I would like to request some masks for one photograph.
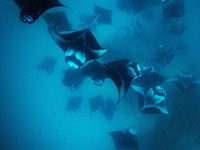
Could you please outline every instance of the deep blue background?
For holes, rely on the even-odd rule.
[[[137,98],[131,87],[123,100],[117,107],[117,111],[113,119],[109,124],[99,112],[90,115],[87,99],[101,94],[105,97],[111,97],[116,101],[118,94],[114,84],[109,79],[102,87],[97,87],[88,79],[85,80],[81,88],[74,93],[62,84],[63,75],[62,71],[66,69],[63,52],[54,42],[48,32],[47,27],[42,17],[31,25],[23,24],[19,18],[19,9],[15,3],[11,0],[1,0],[0,7],[0,112],[0,150],[25,150],[29,149],[42,150],[47,149],[86,150],[114,150],[114,144],[107,132],[131,127],[137,131],[138,135],[138,142],[142,150],[200,150],[200,87],[196,88],[186,95],[182,95],[176,87],[170,84],[164,85],[167,92],[166,105],[170,116],[153,114],[154,115],[146,115],[139,112]],[[121,58],[128,58],[139,63],[143,66],[153,65],[158,73],[168,77],[172,77],[182,71],[187,71],[193,73],[196,77],[200,78],[200,46],[199,42],[200,36],[200,0],[185,0],[185,15],[183,20],[189,27],[181,37],[175,37],[165,32],[162,20],[161,7],[154,8],[154,12],[156,17],[151,23],[147,23],[141,19],[143,25],[147,31],[147,36],[135,40],[123,37],[120,28],[130,23],[131,18],[128,14],[116,10],[115,6],[116,0],[105,1],[97,0],[98,5],[113,10],[113,26],[105,25],[98,26],[96,31],[93,31],[95,35],[104,48],[108,48],[109,52],[99,60],[105,62],[115,60]],[[169,65],[165,66],[160,65],[149,60],[149,58],[159,44],[167,44],[172,48],[184,51],[183,53],[175,58]],[[79,12],[83,12],[91,14],[93,10],[93,0],[62,0],[62,2],[74,10],[74,14],[70,10],[66,10],[71,23],[78,28],[79,18]],[[58,59],[54,73],[49,75],[42,71],[38,70],[36,66],[47,56],[53,57]],[[82,106],[78,113],[64,111],[67,100],[69,96],[81,96],[83,100]]]

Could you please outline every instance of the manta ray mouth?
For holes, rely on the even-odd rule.
[[[23,15],[22,17],[21,15],[21,20],[25,23],[32,24],[34,22],[34,18],[33,20],[32,16],[28,15]]]
[[[130,133],[136,136],[137,134],[137,132],[131,128],[129,130]]]

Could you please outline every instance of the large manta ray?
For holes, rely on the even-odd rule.
[[[132,87],[136,92],[138,96],[139,102],[139,110],[142,112],[147,114],[158,113],[168,114],[168,112],[165,106],[164,101],[166,96],[166,92],[160,86],[156,86],[152,88],[148,89],[139,87],[140,86],[132,86]]]
[[[108,63],[102,65],[96,61],[97,62],[93,62],[88,66],[86,66],[86,71],[89,70],[89,71],[85,73],[91,78],[96,85],[100,85],[104,83],[105,78],[109,78],[113,81],[117,88],[119,93],[119,99],[118,104],[125,95],[128,90],[130,85],[132,81],[133,80],[141,76],[141,69],[139,65],[135,62],[131,61],[127,59],[121,59],[123,60],[119,60]]]
[[[143,67],[142,70],[142,75],[141,77],[136,79],[133,84],[136,85],[137,85],[143,88],[151,88],[155,86],[159,86],[160,85],[167,80],[167,78],[162,76],[155,72],[154,68],[151,66],[147,66],[149,67]]]
[[[116,149],[119,150],[139,150],[139,146],[137,140],[137,135],[136,131],[131,128],[130,128],[128,129],[127,129],[119,131],[109,132],[109,134],[110,134],[112,138]]]
[[[199,85],[200,85],[200,80],[196,79],[191,73],[182,72],[181,71],[178,75],[173,78],[172,78],[168,80],[167,81],[167,82],[171,82],[172,83],[180,89],[183,94],[184,92],[184,94],[190,91],[195,87]]]
[[[20,17],[21,21],[25,23],[32,24],[36,20],[47,10],[54,7],[63,6],[58,0],[14,0],[17,5],[19,6],[20,10]]]
[[[72,30],[73,27],[72,26],[69,22],[67,17],[64,11],[58,11],[60,12],[49,13],[45,13],[43,16],[44,19],[48,26],[48,29],[51,30],[52,30],[57,33],[59,32],[68,31]]]
[[[100,46],[95,37],[89,29],[84,29],[86,30],[82,30],[66,34],[54,33],[56,32],[51,32],[51,35],[60,48],[64,51],[65,57],[65,62],[70,66],[75,68],[79,68],[82,67],[83,64],[90,60],[96,59],[102,56],[107,50],[104,49]]]
[[[179,51],[173,50],[168,47],[169,46],[163,45],[159,45],[157,50],[153,55],[151,58],[152,59],[159,63],[163,65],[166,65],[170,63],[174,57],[180,53]]]

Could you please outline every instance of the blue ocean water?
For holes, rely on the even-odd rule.
[[[103,95],[104,99],[110,98],[116,103],[118,99],[118,92],[116,87],[110,79],[106,79],[105,83],[101,86],[94,85],[89,78],[86,78],[80,88],[74,91],[67,87],[62,82],[64,76],[63,71],[69,68],[64,61],[64,56],[63,52],[50,35],[46,24],[42,16],[31,25],[25,24],[19,19],[20,10],[14,1],[10,0],[1,0],[0,9],[0,105],[0,150],[114,150],[115,146],[112,137],[107,133],[109,132],[132,128],[137,132],[137,140],[141,150],[200,150],[200,92],[200,86],[197,86],[188,92],[184,94],[175,86],[169,82],[162,85],[167,94],[165,101],[165,105],[170,115],[158,114],[144,114],[138,110],[138,96],[131,87],[125,96],[122,100],[116,107],[116,111],[111,121],[107,121],[100,111],[90,113],[89,99],[99,95]],[[94,3],[103,8],[109,9],[112,13],[111,24],[98,24],[92,31],[98,41],[104,48],[108,49],[107,53],[98,59],[100,62],[105,63],[120,59],[129,59],[140,64],[141,67],[149,66],[153,66],[157,73],[163,76],[170,78],[174,77],[182,71],[191,73],[198,79],[200,79],[200,53],[199,49],[200,29],[200,11],[200,0],[184,0],[185,6],[185,14],[180,20],[188,27],[182,35],[178,36],[169,33],[169,28],[162,14],[162,5],[160,4],[151,8],[151,12],[141,13],[136,15],[132,15],[116,7],[117,0],[59,0],[65,5],[71,8],[72,10],[65,8],[57,8],[46,11],[49,12],[63,10],[67,15],[69,21],[76,30],[80,30],[80,13],[92,15],[94,10]],[[167,45],[172,49],[181,52],[168,64],[164,65],[150,59],[153,54],[159,45]],[[58,59],[52,74],[47,73],[37,67],[46,57],[50,57]],[[69,97],[79,96],[83,99],[80,108],[75,112],[66,110],[65,108]],[[137,20],[142,27],[140,28],[134,24],[131,29],[125,28],[132,23],[132,20]],[[153,19],[148,14],[153,13]],[[141,31],[143,27],[145,31]],[[145,16],[150,19],[145,19]]]

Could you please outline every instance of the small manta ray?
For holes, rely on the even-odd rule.
[[[132,87],[136,92],[138,96],[139,102],[139,110],[143,113],[148,114],[159,113],[168,114],[168,112],[164,103],[164,101],[166,97],[166,93],[163,88],[159,87],[161,86],[156,86],[152,88],[148,89],[139,87],[140,86],[132,86]]]
[[[97,41],[95,37],[89,29],[84,29],[86,30],[82,30],[66,34],[62,34],[53,32],[51,32],[51,35],[60,48],[64,51],[65,57],[65,62],[71,67],[78,68],[82,67],[83,64],[90,60],[96,59],[102,56],[107,50],[102,48]]]
[[[80,88],[84,80],[87,76],[83,73],[83,68],[73,69],[75,68],[70,68],[62,72],[65,74],[63,79],[62,81],[64,85],[70,87],[71,90],[76,90]]]
[[[167,82],[171,82],[172,83],[180,89],[183,94],[184,92],[184,94],[190,91],[197,86],[200,85],[200,80],[196,79],[195,78],[191,73],[182,72],[181,71],[178,75],[173,78],[172,78],[168,80],[167,81]]]
[[[159,63],[163,65],[165,65],[169,64],[176,55],[180,54],[180,52],[178,51],[173,50],[168,47],[169,46],[163,45],[159,45],[157,50],[153,55],[151,58],[153,60],[154,60]]]
[[[112,138],[116,149],[119,150],[139,150],[139,146],[137,140],[137,135],[136,131],[131,128],[130,128],[128,129],[127,129],[120,131],[109,132],[109,134],[110,134]]]
[[[127,36],[128,36],[134,39],[137,39],[143,35],[145,35],[146,32],[144,28],[139,21],[137,17],[138,16],[135,16],[133,21],[127,26],[124,28],[124,35]]]
[[[45,71],[47,73],[52,74],[54,72],[55,66],[57,62],[57,59],[49,57],[45,57],[45,58],[42,62],[42,63],[37,66],[39,69]]]
[[[167,78],[162,76],[155,72],[154,68],[151,66],[147,66],[149,67],[143,67],[141,73],[142,71],[142,75],[141,77],[136,79],[133,84],[136,85],[137,85],[143,88],[151,88],[155,86],[159,86],[160,85],[167,80]]]
[[[72,26],[69,22],[67,17],[64,11],[58,11],[60,12],[49,13],[45,13],[43,16],[44,19],[48,26],[48,29],[51,30],[52,30],[57,33],[59,32],[68,31],[72,30],[73,27]]]
[[[103,106],[99,108],[100,111],[105,117],[108,121],[111,121],[116,110],[116,103],[114,103],[112,99],[108,99],[105,101],[104,102]]]
[[[182,18],[184,15],[184,1],[182,0],[172,0],[172,2],[169,2],[164,5],[163,10],[163,16],[166,18]]]
[[[55,7],[57,7],[62,6],[60,7],[65,7],[65,6],[61,4],[58,0],[14,0],[17,5],[19,6],[20,10],[20,18],[22,22],[30,24],[34,23],[45,11],[49,9]]]
[[[103,107],[104,103],[104,100],[102,95],[98,95],[100,96],[97,96],[93,98],[89,99],[90,111],[90,113],[92,113],[98,110],[102,107]]]
[[[98,24],[107,24],[112,25],[112,11],[108,9],[102,8],[98,6],[95,4],[94,9],[94,13],[96,16],[100,16],[98,20]]]
[[[88,71],[91,72],[88,76],[91,78],[96,85],[102,85],[104,82],[106,78],[110,78],[113,81],[117,88],[119,93],[119,97],[118,104],[125,95],[128,90],[130,85],[132,81],[133,80],[141,76],[141,69],[139,65],[135,62],[131,61],[127,59],[121,59],[123,60],[119,60],[108,63],[102,65],[96,61],[97,62],[91,62],[94,63],[90,66],[92,66],[92,71]],[[95,69],[95,66],[97,66],[98,69]]]
[[[168,30],[170,34],[171,32],[171,34],[176,36],[180,36],[184,33],[187,28],[187,27],[182,21],[178,20],[175,20],[177,21],[170,23],[168,26]]]
[[[76,112],[80,107],[82,102],[82,98],[79,96],[77,97],[71,97],[69,98],[66,106],[66,110],[68,111],[72,111]]]
[[[139,13],[145,10],[151,8],[149,7],[155,6],[159,4],[159,1],[157,0],[118,0],[116,4],[117,9],[123,11],[124,11],[130,14],[130,13],[135,14]]]

